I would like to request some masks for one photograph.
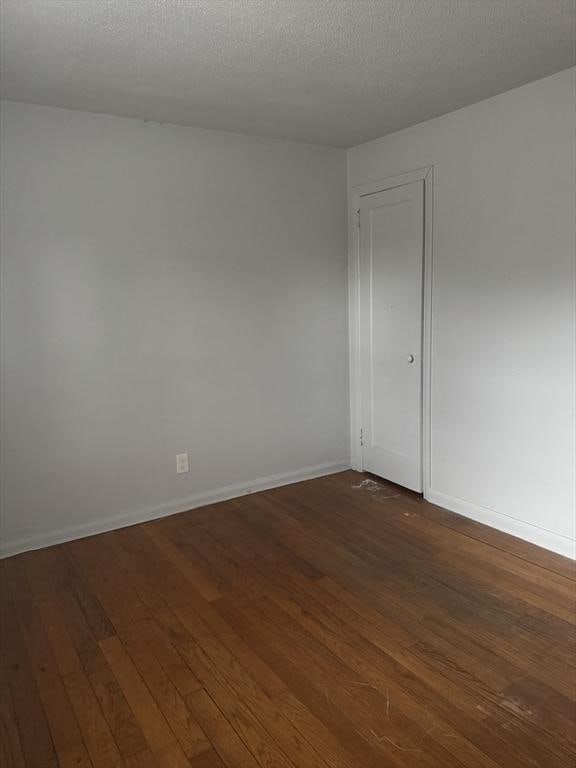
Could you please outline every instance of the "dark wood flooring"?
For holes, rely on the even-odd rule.
[[[1,766],[35,768],[325,768],[444,767],[491,768],[574,768],[576,755],[575,700],[575,566],[570,561],[430,505],[414,495],[352,471],[249,496],[156,521],[6,559],[2,563],[2,664],[0,676]]]

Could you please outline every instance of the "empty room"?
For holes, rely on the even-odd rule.
[[[576,764],[576,0],[0,0],[0,768],[573,768]]]

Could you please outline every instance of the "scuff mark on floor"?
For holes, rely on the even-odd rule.
[[[367,477],[358,484],[350,486],[354,489],[359,489],[366,490],[372,493],[378,492],[384,487],[379,483]]]
[[[512,712],[517,715],[532,716],[533,714],[532,710],[527,707],[520,699],[514,697],[510,698],[506,698],[502,696],[501,706]]]
[[[400,493],[384,495],[381,492],[385,491],[385,486],[376,481],[369,478],[367,478],[357,484],[351,486],[352,489],[359,490],[364,490],[375,495],[376,500],[386,500],[400,497]]]
[[[379,743],[386,741],[399,750],[405,752],[415,752],[420,753],[423,751],[421,749],[413,747],[404,747],[395,743],[392,739],[384,735],[379,736],[372,730],[368,731],[376,740]]]

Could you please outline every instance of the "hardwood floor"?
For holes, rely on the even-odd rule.
[[[575,563],[440,509],[396,487],[353,472],[345,472],[3,560],[2,565],[2,669],[0,675],[1,766],[35,768],[328,768],[441,767],[496,768],[573,768],[576,758]]]

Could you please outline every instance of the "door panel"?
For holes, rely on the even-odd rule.
[[[421,448],[422,414],[422,340],[424,209],[424,181],[418,181],[360,198],[360,310],[362,421],[363,439],[362,456],[364,469],[416,491],[422,491]]]

